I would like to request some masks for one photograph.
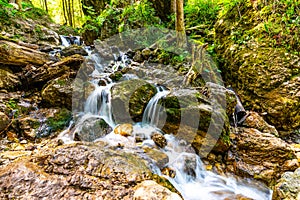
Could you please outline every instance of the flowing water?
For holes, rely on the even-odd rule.
[[[232,177],[224,177],[205,170],[205,168],[199,156],[189,149],[187,144],[179,140],[174,136],[165,134],[168,145],[160,150],[169,157],[169,162],[166,166],[174,171],[175,177],[165,176],[181,194],[184,199],[189,200],[207,200],[230,199],[235,198],[237,194],[241,194],[252,199],[259,200],[271,200],[273,192],[261,184],[247,180],[238,180]],[[159,122],[163,120],[164,109],[159,101],[171,92],[162,86],[156,86],[157,91],[148,104],[144,112],[142,122],[135,124],[133,128],[133,135],[129,137],[123,137],[112,132],[97,140],[103,140],[112,145],[124,144],[124,148],[133,150],[140,146],[146,145],[151,146],[155,145],[151,138],[153,132],[163,132],[158,127]],[[91,76],[94,77],[91,81],[95,89],[89,96],[85,102],[83,114],[78,124],[82,124],[84,120],[90,117],[97,117],[104,120],[111,128],[115,128],[116,126],[112,112],[111,95],[110,89],[115,84],[108,78],[109,74],[103,72],[105,67],[101,64],[101,59],[92,53],[88,58],[93,60],[95,69]],[[114,55],[114,64],[111,70],[112,73],[122,68],[126,65],[127,59],[126,55],[121,52]],[[72,141],[72,136],[70,136],[71,126],[59,135],[66,142]],[[158,167],[154,165],[151,167],[154,173],[164,176]],[[137,145],[135,138],[139,135],[143,137],[142,144]],[[137,75],[130,75],[128,79],[137,78]],[[105,83],[102,87],[98,85],[100,80]]]

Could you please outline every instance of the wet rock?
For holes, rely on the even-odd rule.
[[[180,200],[182,199],[179,195],[156,183],[155,181],[147,180],[148,181],[143,181],[143,182],[136,186],[136,191],[134,192],[133,199],[136,200],[142,200],[155,199],[174,200]]]
[[[273,199],[285,199],[296,200],[300,199],[300,168],[299,168],[293,172],[285,172],[279,180],[278,180],[276,185],[275,186],[274,192]]]
[[[162,103],[165,107],[167,116],[165,124],[162,128],[163,131],[168,134],[175,134],[178,138],[186,141],[190,144],[192,144],[198,154],[205,157],[212,150],[219,152],[224,152],[230,147],[229,134],[230,133],[229,129],[230,125],[226,110],[232,110],[236,104],[229,104],[229,107],[226,107],[226,95],[227,91],[224,87],[213,84],[207,84],[208,90],[207,88],[205,95],[196,90],[184,89],[179,89],[170,93],[166,98],[162,100]],[[232,102],[236,102],[234,98]]]
[[[0,133],[6,129],[10,122],[10,120],[6,114],[2,112],[0,112]]]
[[[116,123],[120,124],[125,123],[132,123],[136,121],[141,121],[142,119],[143,112],[146,106],[149,101],[154,95],[156,91],[154,86],[150,84],[145,81],[137,79],[133,79],[118,83],[113,86],[111,90],[112,96],[112,110]]]
[[[292,171],[296,169],[299,164],[296,158],[295,152],[291,145],[288,144],[282,140],[269,133],[264,133],[252,128],[239,128],[235,141],[236,145],[232,150],[234,159],[233,164],[236,167],[235,172],[236,173],[243,176],[250,176],[264,181],[268,183],[272,183],[282,174],[286,171]]]
[[[117,134],[127,137],[127,136],[131,136],[133,131],[133,127],[132,124],[120,124],[122,125],[118,125],[116,128],[115,126],[114,133]]]
[[[16,90],[16,86],[17,87],[21,86],[21,82],[19,78],[19,77],[8,71],[3,69],[2,70],[0,65],[0,89]]]
[[[258,113],[251,111],[249,113],[248,111],[248,116],[245,120],[242,125],[250,128],[254,128],[262,132],[269,133],[270,133],[276,136],[279,136],[277,131],[275,127],[268,124]]]
[[[143,147],[143,149],[147,156],[149,156],[160,169],[162,169],[169,161],[169,159],[167,155],[159,150],[153,148],[147,147]]]
[[[163,148],[167,145],[167,141],[165,137],[164,138],[163,134],[156,132],[152,134],[151,137],[151,138],[158,147]]]
[[[68,47],[67,47],[61,51],[61,56],[65,56],[64,57],[73,55],[78,54],[83,56],[87,56],[88,54],[85,49],[82,46],[72,45]]]
[[[172,178],[174,178],[176,175],[176,171],[173,169],[169,167],[166,167],[161,170],[162,174],[163,174]]]
[[[71,110],[72,106],[72,84],[73,80],[72,75],[68,74],[64,75],[49,82],[44,88],[41,93],[44,104],[48,105],[52,107],[65,107]]]
[[[86,119],[81,119],[81,121],[77,123],[76,130],[74,130],[75,138],[81,141],[86,141],[91,142],[102,137],[103,137],[111,132],[112,130],[108,124],[102,119],[101,119],[94,117],[90,117]]]

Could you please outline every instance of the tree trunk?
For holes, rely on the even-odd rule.
[[[68,25],[68,20],[66,12],[66,7],[65,3],[66,5],[65,0],[62,0],[63,13],[66,25],[67,23]]]
[[[45,8],[45,9],[48,14],[48,9],[47,0],[44,0]]]
[[[186,37],[184,21],[184,15],[183,4],[183,0],[176,0],[176,26],[175,24],[176,30],[177,42],[177,46],[182,48],[185,47],[186,47]]]
[[[176,0],[171,0],[171,13],[173,13],[171,14],[176,13]]]
[[[0,63],[11,65],[15,65],[24,66],[28,64],[38,65],[42,65],[50,61],[50,57],[48,54],[23,46],[16,44],[16,43],[4,40],[0,40],[0,54],[1,60],[0,58]]]

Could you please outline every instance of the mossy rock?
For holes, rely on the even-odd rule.
[[[154,86],[143,80],[137,79],[132,80],[128,80],[120,82],[113,86],[111,90],[112,94],[112,109],[114,118],[117,124],[134,122],[141,121],[143,113],[148,103],[153,96],[157,92]]]
[[[72,112],[67,109],[63,108],[64,109],[59,110],[59,112],[55,113],[53,117],[49,117],[46,122],[47,125],[51,128],[52,132],[53,132],[64,129],[70,121],[72,116]]]
[[[269,3],[255,2],[248,0],[241,0],[238,11],[236,6],[232,6],[224,16],[218,20],[215,26],[216,33],[215,40],[217,44],[215,49],[218,55],[223,76],[227,85],[231,85],[239,95],[246,109],[254,110],[260,113],[264,112],[267,113],[264,117],[270,124],[275,126],[280,131],[289,131],[294,130],[300,127],[300,120],[299,103],[300,93],[299,89],[300,77],[300,68],[299,45],[294,44],[299,42],[299,24],[291,23],[299,16],[300,11],[291,9],[296,6],[296,2],[288,2],[281,0],[276,5]],[[290,6],[285,6],[287,2]]]

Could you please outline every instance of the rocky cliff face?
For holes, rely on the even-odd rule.
[[[215,25],[216,32],[217,52],[221,61],[221,67],[226,83],[236,89],[248,109],[252,109],[265,114],[264,118],[278,129],[281,135],[296,129],[300,128],[300,107],[299,100],[300,96],[299,85],[300,60],[299,55],[299,45],[295,45],[299,42],[299,23],[293,23],[299,15],[299,9],[289,12],[290,9],[296,6],[295,2],[290,2],[287,7],[284,1],[280,1],[275,5],[258,1],[243,0],[239,5],[232,6],[230,11],[226,13]]]

